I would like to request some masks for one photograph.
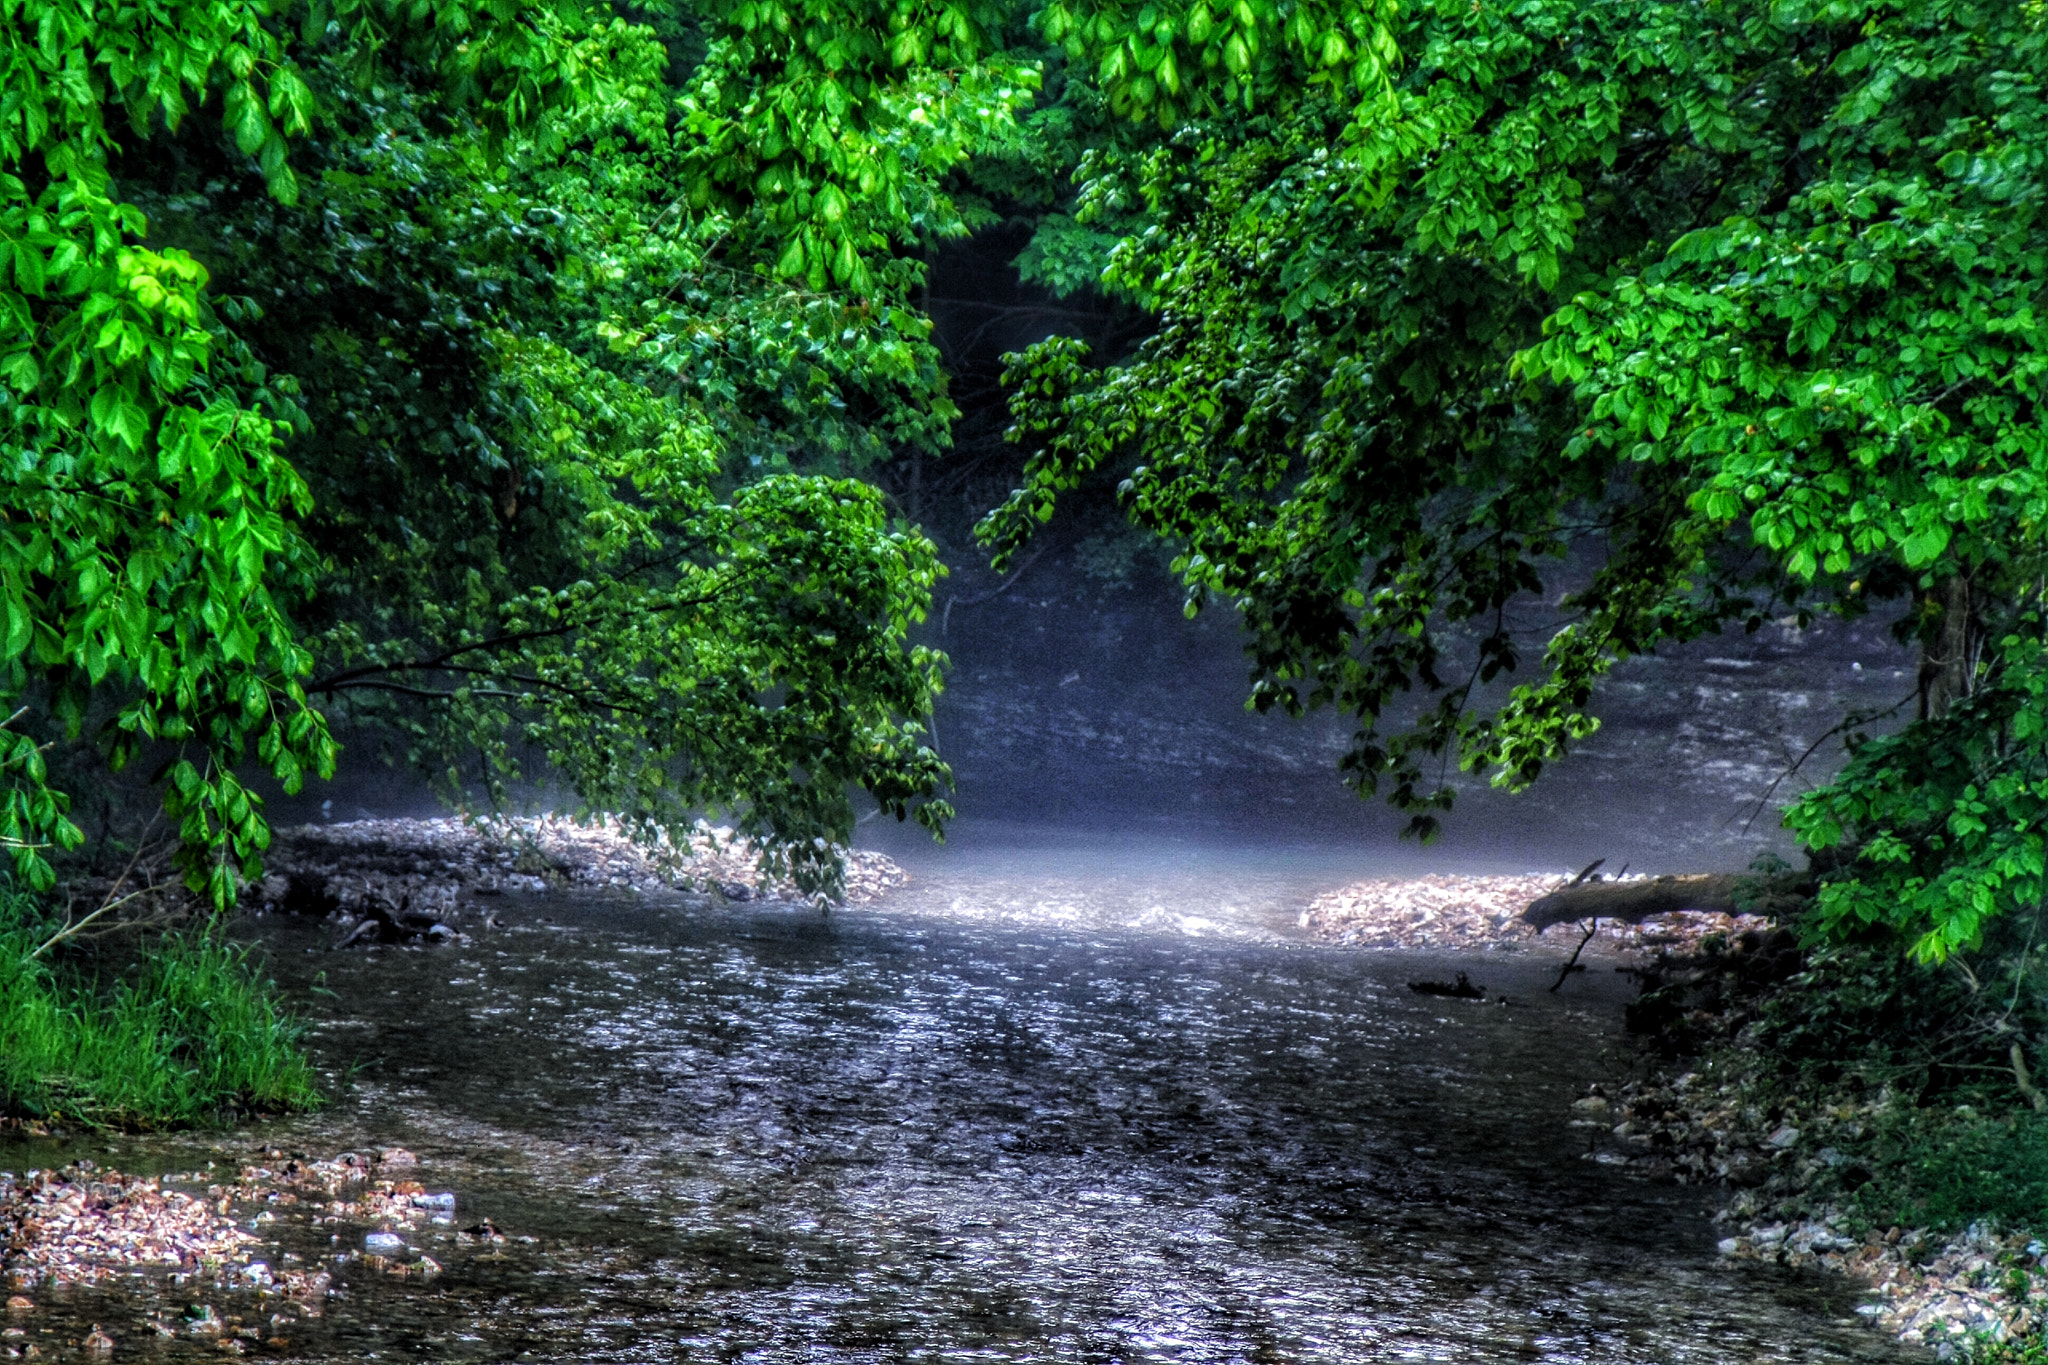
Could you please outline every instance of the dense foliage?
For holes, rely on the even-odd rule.
[[[0,829],[32,885],[50,882],[49,851],[81,840],[44,762],[49,742],[93,730],[113,763],[160,763],[190,882],[224,904],[268,843],[261,801],[237,773],[251,750],[287,790],[334,765],[331,717],[444,780],[455,795],[503,800],[520,777],[557,781],[650,834],[728,810],[804,886],[831,890],[852,824],[849,786],[938,828],[948,773],[921,738],[942,660],[905,644],[942,570],[929,543],[854,474],[895,452],[943,447],[953,407],[914,294],[922,267],[904,248],[967,228],[940,179],[1029,103],[1037,72],[987,41],[988,13],[946,5],[761,4],[627,13],[571,3],[200,3],[105,15],[52,1],[20,11],[9,25],[5,235],[5,562],[9,787]]]
[[[1881,929],[1933,960],[1978,943],[1990,917],[2041,902],[2048,768],[2040,592],[2048,454],[2041,435],[2044,121],[2048,23],[2040,6],[1952,0],[1720,0],[1614,5],[1578,0],[1424,0],[1399,12],[1387,81],[1281,78],[1196,106],[1157,138],[1099,146],[1082,159],[1075,227],[1117,226],[1102,285],[1158,313],[1157,331],[1127,360],[1098,368],[1076,341],[1052,338],[1013,366],[1015,434],[1032,453],[1022,486],[982,529],[1002,559],[1086,476],[1112,468],[1134,522],[1177,543],[1192,610],[1213,593],[1243,611],[1259,708],[1341,707],[1359,720],[1345,770],[1364,794],[1386,787],[1426,836],[1452,798],[1436,767],[1451,761],[1518,788],[1594,727],[1593,691],[1618,660],[1779,612],[1896,610],[1925,651],[1919,719],[1898,736],[1860,744],[1841,779],[1797,803],[1787,820],[1811,848],[1853,851],[1821,893],[1818,924],[1838,938]],[[1532,661],[1512,625],[1515,602],[1562,589],[1571,618]],[[1083,21],[1072,49],[1116,81],[1121,39]]]
[[[1258,708],[1340,707],[1359,719],[1347,776],[1410,810],[1425,836],[1451,801],[1450,762],[1520,787],[1591,728],[1597,682],[1627,656],[1781,612],[1898,610],[1927,653],[1917,722],[1857,746],[1845,773],[1788,815],[1810,847],[1852,851],[1822,892],[1818,923],[1834,937],[1893,932],[1931,959],[1977,944],[1990,917],[2041,900],[2048,747],[2039,641],[2044,454],[2036,412],[2044,16],[2039,6],[1924,0],[1379,5],[1350,0],[1047,4],[763,0],[717,6],[196,4],[107,16],[46,0],[8,32],[5,400],[6,838],[32,883],[78,834],[44,764],[50,740],[94,730],[112,761],[159,764],[194,884],[227,901],[267,840],[260,802],[238,774],[250,751],[287,787],[333,766],[332,717],[473,798],[542,777],[653,832],[726,808],[808,886],[830,888],[855,786],[936,827],[948,774],[921,737],[942,661],[908,644],[942,566],[869,475],[942,454],[957,412],[919,295],[932,244],[1018,213],[1037,226],[1019,267],[1055,290],[1100,289],[1155,316],[1149,340],[1106,367],[1068,338],[1033,347],[1012,373],[1024,485],[982,528],[1001,558],[1084,479],[1112,474],[1136,523],[1175,542],[1193,608],[1216,594],[1244,613]],[[1517,602],[1562,590],[1570,618],[1535,658],[1511,619]]]

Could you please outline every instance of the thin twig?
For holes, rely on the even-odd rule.
[[[71,903],[67,902],[65,924],[29,955],[31,959],[38,957],[61,942],[76,937],[96,920],[130,902],[159,888],[152,882],[125,896],[118,895],[150,847],[148,836],[155,826],[161,812],[153,812],[139,834],[134,851],[121,872],[109,886],[101,905],[83,919],[73,923],[71,915]]]
[[[1741,827],[1746,834],[1768,806],[1770,800],[1779,786],[1794,775],[1803,765],[1827,740],[1856,726],[1891,717],[1919,695],[1917,690],[1883,711],[1863,712],[1852,711],[1839,723],[1823,733],[1768,786]]]
[[[988,602],[1001,595],[1018,582],[1027,570],[1044,555],[1046,547],[1042,547],[1011,573],[1007,579],[992,590],[969,598],[949,597],[942,614],[941,633],[943,639],[948,633],[951,612],[956,605],[971,606]]]
[[[2026,1065],[2023,1046],[2018,1040],[2010,1045],[2009,1056],[2012,1070],[2018,1089],[2037,1112],[2048,1112],[2048,1094],[2044,1094],[2033,1082]]]
[[[2026,974],[2026,961],[2032,950],[2040,923],[2041,906],[2037,903],[2036,912],[2030,923],[2027,943],[2019,955],[2019,966],[2014,975],[2014,990],[2008,1005],[1993,1028],[2002,1029],[2014,1011],[2022,993]],[[2044,899],[2048,899],[2048,891],[2044,891]]]
[[[1598,917],[1594,916],[1588,923],[1585,933],[1570,958],[1561,970],[1558,978],[1549,989],[1549,993],[1556,993],[1577,965],[1580,955],[1597,931]]]
[[[1575,876],[1557,889],[1562,890],[1573,888],[1587,881],[1605,863],[1605,857],[1594,860],[1585,867]]]
[[[131,901],[148,894],[156,888],[152,887],[141,888],[125,896],[107,901],[83,919],[72,924],[67,910],[66,924],[29,955],[30,959],[36,958],[66,939],[75,937],[94,921]]]

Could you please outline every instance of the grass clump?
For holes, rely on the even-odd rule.
[[[0,1113],[101,1126],[144,1128],[218,1123],[242,1114],[310,1107],[319,1102],[314,1073],[301,1045],[304,1026],[285,1009],[273,985],[260,978],[250,951],[200,929],[154,936],[134,945],[124,961],[76,949],[37,953],[51,935],[38,902],[14,888],[0,888]]]
[[[2001,1339],[1984,1334],[1964,1344],[1957,1355],[1971,1365],[2048,1365],[2048,1338],[2038,1333],[2031,1333],[2026,1335]]]

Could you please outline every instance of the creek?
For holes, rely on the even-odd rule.
[[[1602,963],[1550,995],[1555,960],[1533,953],[1451,958],[1325,948],[1301,940],[1292,917],[1310,894],[1372,870],[1358,850],[1056,837],[981,826],[908,860],[917,880],[879,906],[826,913],[772,902],[705,908],[622,899],[508,896],[470,947],[326,952],[324,926],[271,918],[258,931],[280,982],[315,1018],[314,1046],[338,1097],[323,1113],[224,1134],[0,1143],[0,1169],[86,1157],[129,1170],[230,1167],[266,1147],[320,1157],[401,1143],[421,1156],[420,1180],[457,1194],[457,1226],[488,1218],[511,1239],[498,1247],[419,1239],[443,1273],[399,1280],[344,1258],[323,1316],[293,1331],[292,1360],[1335,1362],[1377,1360],[1611,1362],[1881,1361],[1923,1358],[1860,1326],[1847,1284],[1716,1256],[1709,1192],[1630,1181],[1597,1162],[1571,1099],[1640,1065],[1620,1026],[1631,983]],[[142,1318],[204,1299],[223,1313],[257,1312],[252,1296],[157,1283],[48,1295],[38,1321],[74,1338],[97,1321],[138,1359],[218,1359],[218,1347],[150,1337]],[[365,1227],[312,1228],[280,1218],[269,1255],[326,1258],[360,1249]],[[1508,1003],[1430,999],[1404,983],[1460,969]]]

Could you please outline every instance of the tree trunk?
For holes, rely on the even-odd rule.
[[[1740,879],[1733,873],[1665,876],[1637,881],[1589,882],[1551,893],[1533,902],[1522,915],[1523,920],[1541,929],[1555,924],[1598,918],[1637,922],[1650,916],[1682,910],[1734,911],[1735,883]]]
[[[1932,636],[1923,636],[1922,657],[1919,673],[1920,719],[1942,719],[1954,702],[1969,696],[1973,689],[1977,647],[1974,606],[1969,580],[1957,574],[1941,583],[1936,590],[1942,617]]]
[[[1775,915],[1791,911],[1812,888],[1811,875],[1792,873],[1774,876],[1729,873],[1674,875],[1631,881],[1589,882],[1560,889],[1533,902],[1520,917],[1540,930],[1555,924],[1598,918],[1637,922],[1652,916],[1684,910]]]

